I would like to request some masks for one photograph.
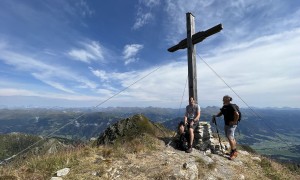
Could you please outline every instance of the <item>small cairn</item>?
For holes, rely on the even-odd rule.
[[[211,127],[212,126],[208,123],[210,122],[200,121],[197,128],[195,130],[195,137],[194,146],[195,148],[200,150],[201,151],[211,151],[211,153],[218,153],[222,150],[221,149],[219,142],[216,138],[213,138]],[[224,148],[222,147],[224,150],[225,148],[224,146]]]

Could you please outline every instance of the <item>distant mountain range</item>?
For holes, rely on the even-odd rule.
[[[14,158],[7,158],[3,161],[0,160],[0,179],[300,179],[299,165],[292,163],[279,163],[257,154],[248,146],[239,146],[238,156],[233,160],[228,160],[227,154],[215,151],[210,148],[205,151],[200,151],[195,147],[190,154],[176,148],[176,142],[173,137],[174,133],[159,123],[151,121],[141,113],[136,115],[125,118],[111,125],[96,139],[87,143],[82,144],[62,138],[43,138],[38,136],[15,133],[0,135],[0,155],[5,154]],[[17,153],[34,142],[38,143],[25,153]],[[209,141],[218,141],[213,137],[208,137]]]
[[[6,134],[14,132],[44,136],[54,136],[76,140],[87,140],[93,137],[98,137],[107,127],[120,120],[136,114],[142,114],[152,121],[161,123],[166,127],[172,130],[176,130],[177,125],[179,121],[183,120],[184,109],[157,108],[155,107],[140,108],[136,107],[111,107],[94,110],[96,109],[81,108],[49,109],[37,108],[15,109],[0,109],[0,134]],[[236,137],[239,143],[249,145],[258,152],[278,159],[296,162],[300,162],[300,130],[300,121],[297,120],[300,115],[300,109],[290,108],[259,108],[245,109],[241,108],[243,118],[236,133]],[[201,121],[210,121],[212,115],[217,113],[221,107],[212,107],[201,108]],[[219,131],[223,134],[223,120],[219,117],[218,122]],[[212,130],[215,130],[215,126],[212,124]]]

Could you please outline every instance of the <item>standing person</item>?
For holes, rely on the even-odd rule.
[[[188,148],[186,151],[187,153],[191,153],[192,151],[192,147],[194,139],[194,130],[195,130],[200,118],[200,112],[201,110],[199,105],[195,103],[195,101],[193,97],[190,97],[189,100],[189,104],[190,105],[186,106],[186,110],[184,118],[184,122],[181,122],[179,125],[179,135],[183,135],[184,133],[188,133]]]
[[[213,120],[215,120],[215,117],[218,117],[222,115],[224,116],[225,125],[224,130],[225,130],[225,134],[229,142],[231,149],[230,155],[229,159],[231,160],[237,157],[236,142],[235,138],[234,137],[234,133],[238,123],[239,115],[238,111],[234,105],[232,104],[231,103],[232,99],[230,96],[226,95],[223,98],[223,106],[220,110],[220,111],[217,115],[213,115]]]

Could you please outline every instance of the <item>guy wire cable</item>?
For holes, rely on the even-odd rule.
[[[8,164],[9,162],[7,161],[10,161],[21,154],[30,149],[34,146],[40,142],[44,140],[63,128],[77,120],[86,114],[86,112],[84,112],[76,118],[72,120],[66,124],[57,129],[45,136],[46,137],[34,143],[16,154],[12,155],[12,156],[5,159],[0,163],[3,163]],[[158,67],[151,71],[147,74],[139,79],[133,82],[133,83],[126,87],[121,90],[115,94],[103,101],[97,105],[91,108],[94,109],[95,109],[101,105],[115,97],[135,84],[144,79],[150,75],[155,72],[163,66],[158,66]]]
[[[233,89],[233,88],[230,87],[226,82],[212,67],[197,53],[198,57],[206,64],[209,69],[211,69],[218,78],[222,80],[227,87],[244,103],[251,111],[254,115],[260,119],[271,131],[276,132],[276,131],[271,128],[268,124],[264,122],[263,118],[259,115],[244,101]],[[278,135],[275,134],[280,140],[290,148],[291,148],[289,144]]]
[[[221,78],[221,76],[210,66],[209,65],[197,52],[198,58],[199,56],[201,60],[215,73],[215,76],[216,74],[218,78],[219,77],[227,86],[229,88],[242,100],[245,104],[249,107],[247,103],[243,100],[242,99],[231,87],[227,84],[223,78]],[[250,167],[250,170],[251,168],[253,172],[259,177],[260,173],[259,175],[251,166],[247,166]]]
[[[188,75],[185,83],[185,85],[181,99],[181,101],[178,111],[178,117],[180,115],[180,111],[183,100],[183,99],[185,92],[186,87],[188,79]],[[167,143],[166,147],[168,147],[171,143],[173,139],[177,134],[177,127],[176,127],[174,135],[173,135],[168,143]]]
[[[187,74],[187,78],[185,84],[185,85],[181,99],[181,101],[178,112],[178,115],[180,115],[180,110],[182,105],[183,99],[185,92],[188,80],[188,76]]]

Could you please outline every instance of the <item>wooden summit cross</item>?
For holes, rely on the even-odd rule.
[[[187,37],[188,38],[186,38],[182,40],[176,45],[168,49],[169,52],[174,52],[180,49],[184,49],[187,48],[188,54],[188,65],[189,93],[189,97],[194,97],[195,102],[198,102],[197,89],[197,82],[196,61],[196,50],[194,46],[194,44],[196,44],[202,41],[207,37],[219,32],[223,29],[221,24],[219,24],[205,31],[199,31],[199,32],[195,34],[195,27],[194,16],[189,12],[185,14],[187,15],[186,16]]]

